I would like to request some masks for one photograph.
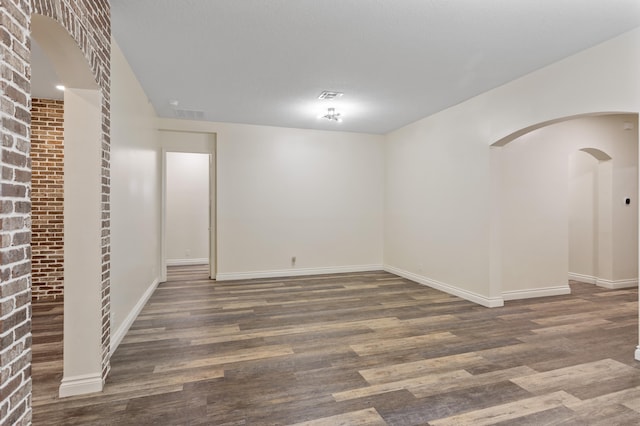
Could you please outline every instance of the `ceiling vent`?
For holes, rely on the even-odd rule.
[[[330,91],[322,91],[318,97],[318,99],[328,100],[332,100],[340,97],[344,95],[340,92]]]
[[[174,109],[175,116],[178,118],[182,119],[199,120],[203,120],[204,118],[204,111],[195,110],[181,109]]]

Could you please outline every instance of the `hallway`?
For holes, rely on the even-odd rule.
[[[573,295],[508,302],[504,308],[488,309],[384,272],[375,272],[278,279],[225,282],[209,281],[203,268],[194,267],[172,267],[167,282],[160,285],[110,361],[112,369],[102,394],[61,399],[56,397],[61,373],[60,348],[61,310],[53,304],[34,304],[33,404],[35,425],[80,424],[122,425],[293,424],[314,420],[313,424],[490,424],[509,420],[524,424],[585,424],[619,424],[640,420],[640,372],[629,348],[637,338],[637,289],[608,290],[572,282]]]

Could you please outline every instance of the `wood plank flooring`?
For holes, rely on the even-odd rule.
[[[632,358],[638,339],[638,289],[608,290],[571,281],[572,295],[510,302],[503,308],[487,309],[384,272],[226,282],[206,280],[206,270],[196,267],[171,267],[169,281],[160,285],[112,358],[112,368],[103,393],[60,400],[56,397],[61,375],[62,310],[60,303],[40,303],[33,305],[33,400],[35,425],[474,425],[493,424],[528,425],[640,425],[640,364]]]

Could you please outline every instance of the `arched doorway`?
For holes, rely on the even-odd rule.
[[[568,209],[569,156],[580,149],[601,160],[603,183],[606,179],[607,167],[617,166],[609,174],[612,202],[611,216],[607,219],[602,211],[599,230],[600,246],[599,268],[603,272],[606,249],[611,252],[610,278],[598,279],[599,284],[609,283],[611,287],[637,285],[637,263],[638,219],[636,195],[638,191],[638,151],[637,114],[601,114],[589,116],[571,117],[535,126],[496,143],[492,149],[492,169],[496,176],[493,189],[496,199],[492,228],[492,282],[505,300],[566,294],[570,291],[567,280],[569,274],[568,255],[569,240]],[[617,226],[611,229],[611,248],[605,248],[605,220]],[[623,204],[623,198],[630,198],[630,204]],[[606,160],[613,156],[613,162]]]
[[[569,278],[577,281],[613,287],[605,284],[613,281],[613,197],[612,193],[614,185],[613,178],[614,165],[611,156],[601,150],[593,148],[583,148],[570,155],[569,166]]]
[[[108,213],[108,198],[103,197],[108,190],[108,155],[108,147],[105,143],[104,111],[105,97],[103,88],[98,84],[86,56],[64,26],[55,19],[34,12],[31,18],[32,36],[48,57],[61,81],[66,87],[64,94],[64,327],[63,376],[59,391],[61,397],[97,391],[101,390],[108,368],[108,348],[109,342],[108,325],[109,308],[108,301],[108,272]],[[46,11],[51,13],[56,9],[52,8]]]

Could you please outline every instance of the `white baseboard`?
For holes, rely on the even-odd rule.
[[[224,281],[266,278],[289,277],[294,276],[317,275],[340,273],[349,273],[360,272],[379,271],[383,270],[383,265],[357,265],[353,266],[330,267],[310,268],[301,268],[278,270],[244,272],[224,273],[216,273],[216,281]]]
[[[568,284],[567,285],[550,287],[528,289],[522,290],[507,291],[502,293],[502,296],[505,301],[542,297],[554,296],[570,294],[571,290]]]
[[[129,329],[157,287],[159,283],[158,279],[156,278],[145,291],[141,297],[122,323],[115,332],[111,334],[110,351],[110,355],[111,357],[123,339]]]
[[[638,279],[611,280],[604,279],[592,276],[574,273],[569,273],[568,275],[570,280],[574,280],[582,282],[596,285],[604,288],[611,289],[616,289],[638,287]]]
[[[70,377],[63,377],[59,389],[59,397],[61,398],[78,395],[82,395],[92,393],[101,392],[103,388],[103,381],[100,373],[95,374],[89,374]]]
[[[385,265],[384,270],[423,285],[437,289],[446,293],[454,295],[489,308],[503,306],[504,302],[502,297],[488,297],[444,283],[422,276],[387,265]]]
[[[598,286],[609,289],[613,289],[632,288],[638,286],[638,279],[613,280],[597,279],[595,284]]]
[[[596,284],[598,278],[593,276],[576,273],[569,272],[568,277],[568,279],[590,284]]]
[[[198,265],[209,264],[209,258],[189,258],[187,259],[166,259],[166,266],[181,266]]]

